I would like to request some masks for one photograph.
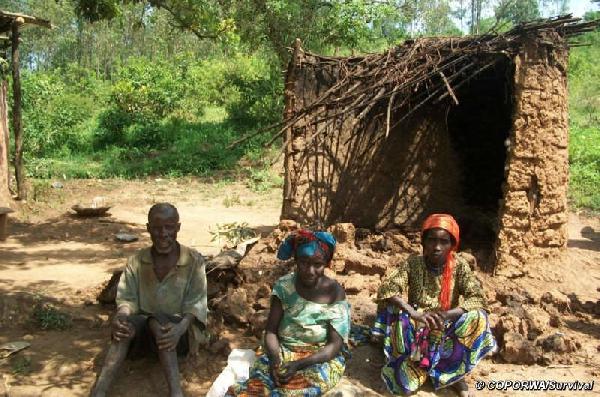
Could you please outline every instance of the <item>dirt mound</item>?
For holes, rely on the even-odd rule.
[[[519,282],[501,275],[495,276],[481,271],[474,255],[463,253],[482,282],[488,298],[491,326],[501,348],[495,358],[508,363],[549,365],[555,363],[570,364],[577,360],[576,356],[583,346],[580,337],[563,324],[581,316],[596,317],[600,316],[600,301],[583,301],[575,294],[565,294],[557,290],[546,291],[547,281],[554,277],[552,272],[544,271],[542,276],[533,265],[529,274],[519,273]],[[327,275],[339,281],[344,287],[352,307],[352,322],[368,325],[372,324],[377,308],[374,299],[382,278],[410,255],[421,251],[418,234],[396,230],[373,233],[363,229],[356,229],[351,223],[335,224],[328,229],[336,236],[338,243],[331,267],[326,270]],[[214,312],[226,322],[245,327],[254,335],[260,337],[266,323],[272,286],[277,279],[291,271],[294,264],[276,259],[276,250],[287,234],[297,228],[296,222],[284,220],[272,234],[259,240],[241,261],[235,270],[241,283],[228,284],[220,281],[221,285],[227,284],[222,293],[211,299],[210,305]]]

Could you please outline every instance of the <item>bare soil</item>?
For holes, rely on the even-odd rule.
[[[97,304],[95,296],[113,271],[123,266],[126,258],[137,249],[150,243],[145,231],[146,213],[152,203],[169,200],[179,208],[183,226],[178,240],[206,254],[217,254],[223,242],[211,242],[210,230],[214,230],[217,223],[246,222],[266,235],[278,225],[281,206],[281,191],[276,189],[265,193],[255,193],[241,183],[227,183],[189,179],[132,181],[113,180],[95,181],[66,181],[62,189],[38,189],[35,200],[18,204],[10,223],[10,237],[0,245],[0,343],[21,340],[31,342],[30,347],[0,362],[0,396],[84,396],[88,394],[102,363],[109,336],[109,318],[113,308]],[[569,221],[569,249],[562,259],[532,264],[528,274],[503,281],[538,296],[552,289],[585,302],[600,299],[600,219],[571,213]],[[569,362],[544,366],[504,364],[498,355],[481,363],[467,381],[472,386],[475,380],[525,380],[548,379],[570,381],[596,381],[595,391],[579,395],[600,394],[600,319],[598,314],[575,310],[560,311],[562,323],[551,332],[560,332],[579,342],[580,349],[568,355]],[[384,358],[377,347],[369,345],[355,348],[343,387],[346,395],[377,396],[386,395],[378,373]],[[166,386],[157,362],[149,358],[127,362],[112,391],[112,396],[166,396]],[[184,389],[189,396],[203,396],[226,363],[226,356],[201,351],[197,358],[181,363]],[[40,302],[50,304],[71,316],[72,324],[68,330],[43,331],[32,319],[33,308]],[[90,203],[95,196],[103,196],[113,206],[105,218],[79,218],[70,214],[69,208],[76,203]],[[229,340],[231,347],[257,348],[260,341],[245,329],[228,325],[220,336]],[[368,318],[374,308],[368,292],[350,295],[355,318]],[[479,395],[574,395],[573,392],[500,392],[487,390]],[[113,234],[124,231],[139,236],[139,241],[127,244],[116,242]],[[454,396],[454,392],[448,390],[435,393],[427,386],[418,396]],[[491,289],[507,286],[495,285],[492,275],[480,274],[486,286]]]

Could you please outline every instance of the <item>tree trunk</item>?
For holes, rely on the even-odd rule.
[[[21,102],[22,101],[19,62],[19,26],[22,24],[16,19],[12,25],[12,66],[13,88],[13,126],[15,142],[15,151],[14,162],[15,174],[17,185],[17,195],[18,199],[26,199],[27,193],[25,183],[25,176],[23,160],[23,130],[22,125]]]
[[[9,188],[10,179],[9,176],[9,163],[8,159],[9,145],[8,115],[7,100],[7,91],[8,83],[4,79],[0,81],[0,207],[8,207],[11,200],[11,196]]]

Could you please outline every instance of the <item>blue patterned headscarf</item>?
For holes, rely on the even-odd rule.
[[[328,232],[314,232],[302,229],[287,237],[278,249],[277,258],[281,260],[288,260],[293,256],[297,258],[302,257],[319,258],[325,261],[325,263],[329,263],[332,259],[336,244],[336,240],[332,234]]]

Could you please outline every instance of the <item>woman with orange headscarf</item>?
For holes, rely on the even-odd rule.
[[[392,394],[406,394],[416,391],[429,377],[435,389],[452,386],[463,396],[468,396],[468,388],[464,378],[485,355],[495,350],[496,344],[486,315],[484,294],[466,259],[457,252],[459,241],[459,226],[451,215],[433,214],[425,220],[422,231],[423,255],[413,256],[386,277],[379,288],[377,298],[381,307],[372,334],[382,336],[387,363],[382,370],[382,377]]]

